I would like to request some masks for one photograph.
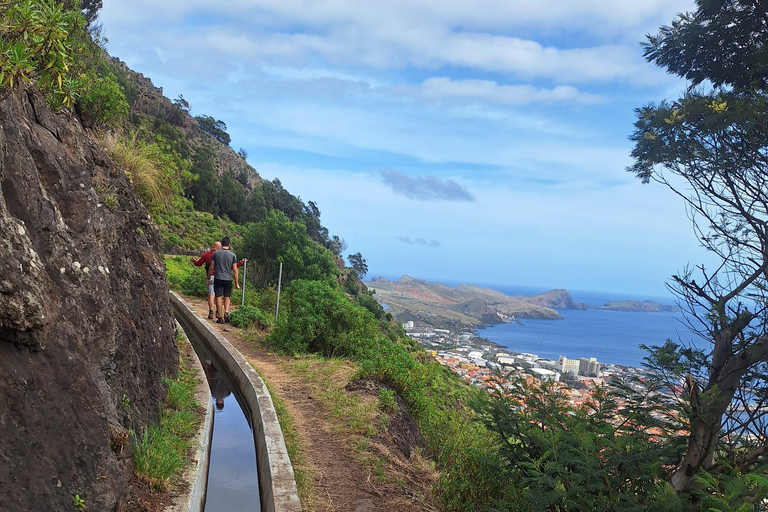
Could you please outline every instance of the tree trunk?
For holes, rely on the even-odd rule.
[[[691,403],[693,414],[691,421],[691,431],[689,435],[688,449],[674,474],[670,478],[669,483],[674,492],[679,494],[692,488],[694,484],[694,477],[700,468],[706,468],[712,465],[715,451],[719,437],[722,417],[734,393],[735,389],[723,394],[714,401],[708,401],[699,396],[698,393],[693,393]],[[712,386],[707,386],[708,390]]]
[[[691,406],[691,431],[689,436],[688,449],[676,471],[669,479],[670,485],[676,494],[693,488],[695,475],[700,468],[708,469],[712,467],[722,424],[723,418],[744,375],[750,367],[758,361],[764,360],[768,355],[768,336],[763,336],[754,344],[736,353],[732,353],[730,349],[733,345],[736,333],[740,332],[749,322],[745,316],[736,329],[723,330],[715,334],[715,342],[713,362],[708,383],[700,394],[696,380],[689,375],[686,380]]]

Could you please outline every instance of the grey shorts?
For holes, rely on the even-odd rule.
[[[209,296],[213,296],[215,295],[214,284],[214,275],[213,277],[212,275],[208,281],[207,289],[208,287],[208,294]]]

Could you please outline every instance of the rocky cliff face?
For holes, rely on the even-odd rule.
[[[567,290],[561,289],[556,289],[531,297],[523,297],[522,300],[543,307],[558,309],[572,309],[585,310],[587,309],[587,305],[583,303],[574,301],[571,295]]]
[[[0,511],[73,510],[75,494],[86,500],[87,511],[117,510],[129,491],[126,481],[131,472],[130,446],[124,446],[129,428],[141,432],[146,422],[155,418],[164,394],[161,376],[176,374],[177,355],[163,262],[153,248],[159,246],[159,236],[123,173],[116,169],[105,152],[92,143],[76,116],[54,113],[36,89],[0,93],[0,260],[4,269],[0,276]]]

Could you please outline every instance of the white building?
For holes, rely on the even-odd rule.
[[[559,365],[558,361],[551,360],[545,359],[538,359],[536,362],[540,367],[552,370],[559,370]]]
[[[577,376],[579,372],[580,361],[578,360],[569,359],[565,356],[561,355],[558,360],[559,366],[559,370],[564,374],[570,374],[574,376]]]
[[[549,380],[557,382],[560,378],[560,373],[554,371],[541,368],[531,368],[529,371],[532,375],[540,380]]]
[[[596,358],[592,357],[593,358],[579,358],[579,374],[585,376],[591,376],[600,377],[600,365]]]

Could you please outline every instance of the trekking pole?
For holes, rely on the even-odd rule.
[[[276,307],[275,320],[276,322],[278,318],[279,308],[280,296],[281,286],[282,266],[282,262],[280,262],[279,272],[278,289]]]
[[[247,261],[247,259],[244,259],[243,272],[242,294],[241,306],[244,305],[245,289],[246,281]]]

